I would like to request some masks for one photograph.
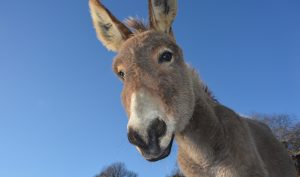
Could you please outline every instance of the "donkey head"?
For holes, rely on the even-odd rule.
[[[152,161],[159,160],[169,155],[173,139],[175,133],[183,130],[192,115],[194,104],[193,88],[189,68],[183,59],[183,55],[181,50],[176,43],[173,35],[171,26],[177,11],[177,0],[149,0],[149,11],[150,24],[146,27],[141,23],[131,19],[127,24],[127,26],[118,20],[97,0],[90,0],[90,8],[94,26],[96,30],[98,38],[108,49],[118,53],[113,62],[113,69],[116,74],[123,82],[122,101],[127,113],[129,119],[128,124],[128,138],[130,142],[136,146],[138,150],[147,160]],[[135,28],[135,32],[132,32],[129,27]]]

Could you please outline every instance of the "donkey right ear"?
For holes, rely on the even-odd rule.
[[[173,20],[174,20],[177,13],[177,0],[148,0],[149,6],[149,12],[150,24],[151,28],[153,28],[159,31],[167,33],[172,35],[172,26]]]
[[[99,0],[89,0],[89,5],[94,27],[96,31],[98,39],[102,42],[105,47],[109,50],[117,52],[124,41],[129,38],[132,33],[126,26],[110,13],[110,11],[106,8],[104,6]]]

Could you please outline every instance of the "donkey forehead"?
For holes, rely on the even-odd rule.
[[[176,46],[176,45],[173,39],[169,36],[167,34],[155,31],[147,31],[145,32],[136,34],[124,42],[124,43],[119,51],[119,52],[115,59],[118,60],[131,60],[129,61],[148,59],[144,57],[147,56],[157,53],[158,50],[162,48],[169,48],[175,50]]]

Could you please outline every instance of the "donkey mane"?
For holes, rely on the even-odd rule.
[[[219,102],[213,93],[206,84],[203,83],[201,84],[202,88],[206,94],[207,94],[210,99],[216,103],[220,103]]]
[[[209,88],[205,82],[199,77],[199,73],[193,68],[190,65],[189,68],[191,71],[191,75],[194,79],[195,82],[199,82],[199,85],[202,87],[200,87],[204,93],[205,94],[209,97],[208,98],[212,100],[213,102],[218,103],[219,103],[219,102],[213,93]]]

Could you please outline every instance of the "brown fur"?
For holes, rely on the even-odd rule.
[[[150,30],[150,29],[149,25],[145,24],[146,23],[142,20],[141,20],[134,18],[131,17],[129,18],[125,21],[125,23],[129,28],[133,30],[134,33],[139,33],[144,32],[148,30]]]
[[[158,7],[165,10],[166,15],[165,19],[157,19],[158,16],[153,16],[155,6],[150,2],[150,29],[145,25],[134,20],[130,20],[127,24],[132,28],[136,29],[137,33],[125,39],[118,49],[118,54],[114,60],[113,67],[114,72],[117,74],[121,71],[125,73],[123,80],[124,86],[122,93],[122,101],[129,118],[132,117],[132,95],[141,91],[146,92],[147,98],[155,102],[162,107],[166,116],[161,118],[169,128],[167,130],[172,132],[163,136],[170,136],[175,135],[176,141],[179,147],[178,152],[178,161],[181,169],[186,176],[191,177],[295,177],[296,173],[292,163],[285,149],[275,138],[269,128],[265,125],[256,121],[243,118],[233,111],[217,102],[212,95],[207,86],[203,84],[194,70],[185,63],[182,52],[172,36],[171,23],[173,19],[176,0],[155,1],[156,6],[164,5],[175,5],[169,7],[173,13],[168,16],[169,12],[165,7]],[[171,51],[173,56],[171,62],[161,63],[157,62],[163,51]],[[106,40],[105,36],[101,36],[100,40]],[[174,128],[170,128],[174,123]],[[142,141],[147,142],[146,138]],[[122,31],[125,29],[118,29]]]

